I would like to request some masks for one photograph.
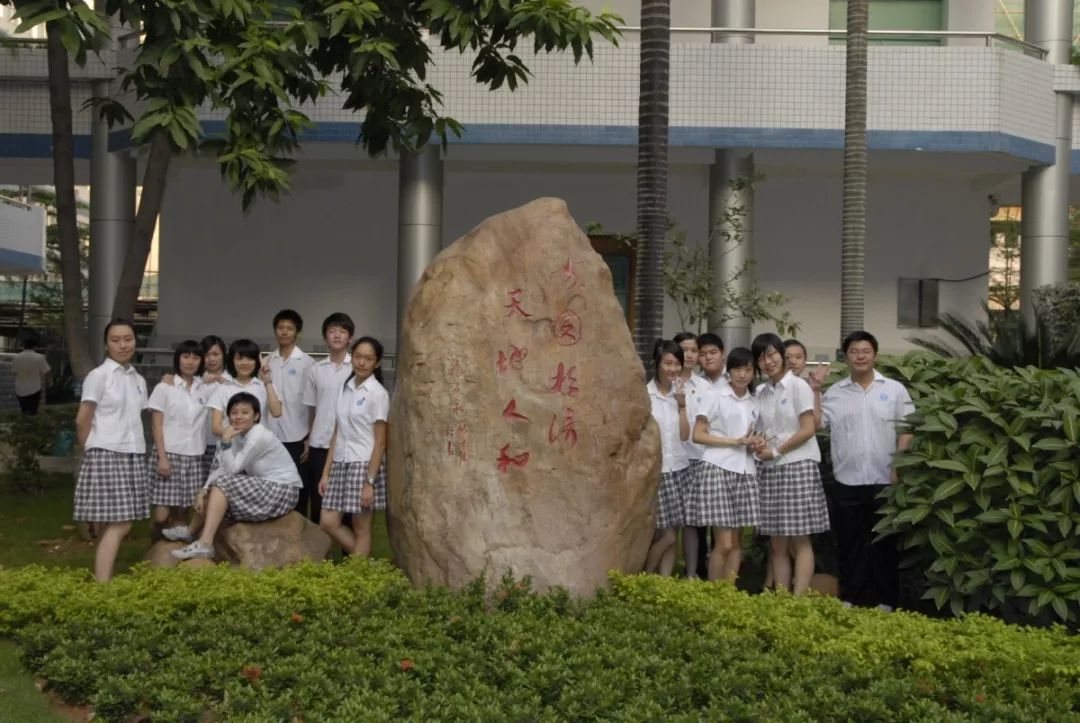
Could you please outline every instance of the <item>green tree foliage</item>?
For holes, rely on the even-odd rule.
[[[909,449],[896,457],[902,483],[888,488],[878,531],[898,533],[910,564],[925,576],[926,598],[955,612],[989,611],[1014,621],[1045,623],[1055,620],[1075,625],[1080,619],[1080,459],[1076,452],[1080,437],[1080,375],[1073,369],[1000,368],[984,358],[944,359],[916,353],[882,366],[883,373],[906,384],[918,410],[907,420],[915,439]]]

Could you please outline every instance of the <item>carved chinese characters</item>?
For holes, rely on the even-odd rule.
[[[390,429],[390,532],[397,561],[414,582],[464,585],[485,572],[492,582],[506,571],[531,576],[539,588],[560,584],[579,594],[591,594],[611,569],[640,571],[651,538],[653,498],[659,474],[659,442],[644,389],[644,377],[606,267],[559,200],[545,198],[490,219],[443,251],[424,274],[410,303],[402,329]]]

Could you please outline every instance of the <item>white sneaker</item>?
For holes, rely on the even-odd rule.
[[[892,613],[894,609],[893,607],[887,604],[880,604],[876,606],[880,610],[887,613]]]
[[[187,525],[177,525],[160,530],[164,538],[171,541],[180,541],[189,542],[193,540],[193,535],[190,529]]]
[[[174,557],[181,560],[187,560],[197,558],[214,558],[214,549],[212,546],[206,547],[202,546],[197,540],[182,548],[173,550],[169,553]]]

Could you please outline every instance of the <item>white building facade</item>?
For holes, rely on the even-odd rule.
[[[904,280],[926,281],[924,302],[966,317],[977,318],[986,295],[992,203],[1021,203],[1022,174],[1054,164],[1059,99],[1080,91],[1080,71],[995,34],[995,0],[885,0],[872,3],[872,16],[921,35],[880,37],[870,49],[868,238],[866,253],[866,327],[879,337],[884,351],[904,351],[918,324]],[[834,33],[843,8],[834,0],[757,0],[741,44],[712,42],[723,0],[673,1],[669,212],[693,241],[706,242],[710,226],[711,173],[719,149],[751,162],[755,175],[750,246],[760,287],[785,293],[811,355],[831,357],[839,341],[841,187],[845,49]],[[328,99],[309,112],[318,125],[304,140],[290,195],[277,204],[262,200],[245,216],[211,160],[182,157],[172,167],[160,228],[159,314],[154,346],[214,333],[230,339],[246,336],[268,343],[271,318],[279,308],[295,308],[305,317],[307,346],[317,346],[320,320],[334,310],[350,313],[359,330],[396,348],[397,300],[416,272],[400,273],[399,160],[366,158],[356,144],[357,120]],[[439,52],[429,81],[444,93],[446,112],[466,126],[435,164],[441,179],[441,223],[427,224],[442,245],[450,243],[488,216],[546,195],[564,198],[581,226],[596,221],[610,234],[634,232],[638,46],[630,30],[618,48],[598,46],[594,61],[575,66],[568,55],[527,58],[533,79],[515,92],[483,90],[469,78],[470,57]],[[0,184],[48,183],[51,173],[43,49],[0,56]],[[78,71],[75,106],[109,75],[109,55],[100,64]],[[84,112],[76,118],[81,175],[90,180],[91,120]],[[638,25],[637,0],[585,0],[594,11],[610,5],[632,27]],[[109,162],[130,168],[123,132],[107,135]],[[1068,174],[1080,170],[1080,157],[1069,139]],[[669,305],[664,332],[680,330],[675,308]],[[205,117],[208,131],[220,121]]]

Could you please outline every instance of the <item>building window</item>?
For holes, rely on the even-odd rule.
[[[622,307],[628,324],[632,330],[634,319],[634,302],[635,254],[633,247],[618,237],[605,235],[590,235],[590,240],[595,251],[599,253],[611,271],[614,293]]]
[[[945,0],[870,0],[869,30],[940,31],[946,30]],[[829,29],[844,31],[847,25],[847,0],[829,0]],[[937,45],[941,43],[940,39],[898,38],[871,39],[871,44],[880,45]],[[830,39],[832,44],[845,44],[843,37]]]

